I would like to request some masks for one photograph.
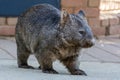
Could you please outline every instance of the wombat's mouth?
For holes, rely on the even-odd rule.
[[[93,46],[94,44],[95,46],[95,40],[86,40],[82,42],[81,45],[82,48],[89,48]]]
[[[95,44],[86,43],[80,46],[83,48],[88,48],[93,46]]]

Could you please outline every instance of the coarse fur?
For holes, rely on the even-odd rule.
[[[77,14],[69,14],[65,11],[62,12],[51,5],[47,4],[40,4],[36,5],[26,11],[19,16],[17,25],[16,26],[16,35],[15,35],[17,46],[17,55],[18,67],[23,68],[33,68],[33,67],[28,65],[27,62],[28,58],[30,54],[34,54],[36,57],[40,65],[43,72],[48,73],[56,73],[58,72],[54,70],[52,65],[53,61],[57,59],[61,61],[71,73],[71,74],[76,75],[85,75],[87,74],[83,71],[79,69],[78,61],[78,57],[82,48],[88,48],[92,46],[93,46],[94,42],[93,41],[93,35],[91,30],[88,24],[83,11],[81,11]]]

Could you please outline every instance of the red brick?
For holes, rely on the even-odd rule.
[[[108,26],[109,26],[109,18],[107,18],[104,16],[100,16],[100,22],[101,26],[105,27]]]
[[[9,26],[5,25],[7,26],[0,26],[0,35],[5,36],[10,36],[15,34],[15,26]]]
[[[86,8],[85,11],[87,17],[98,17],[99,15],[99,9],[97,8]]]
[[[74,9],[74,13],[76,13],[76,14],[81,10],[83,9],[81,7],[77,7]]]
[[[89,0],[89,7],[99,7],[100,3],[100,0]]]
[[[0,25],[5,25],[6,23],[6,18],[4,17],[0,17]]]
[[[112,25],[114,26],[110,26],[110,33],[111,35],[120,34],[120,25]]]
[[[119,25],[120,23],[120,13],[116,15],[119,19]]]
[[[64,9],[69,13],[71,14],[74,13],[74,8],[69,8],[71,7],[67,8],[69,7],[65,7],[61,9]]]
[[[88,18],[89,25],[92,27],[100,27],[100,19],[98,18]]]
[[[100,19],[98,18],[89,18],[88,21],[89,21],[89,25],[90,25],[94,34],[94,35],[98,36],[101,35],[105,35],[106,30],[105,27],[100,27]]]
[[[82,6],[82,1],[84,0],[62,0],[61,3],[62,7],[77,7],[80,6],[78,7]]]
[[[88,6],[88,1],[90,0],[83,0],[82,3],[83,1],[82,6],[82,8],[87,8]]]
[[[10,25],[15,26],[17,22],[17,18],[15,17],[16,18],[10,17],[8,18],[7,19],[7,24]]]
[[[115,16],[111,16],[110,19],[110,25],[115,25],[119,24],[119,18]]]
[[[94,35],[98,36],[103,35],[105,35],[105,31],[106,31],[105,27],[91,27]]]

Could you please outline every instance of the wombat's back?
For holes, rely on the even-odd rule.
[[[60,11],[56,8],[51,5],[47,4],[40,4],[36,5],[32,7],[19,16],[17,25],[16,26],[16,40],[18,44],[21,43],[21,40],[25,46],[31,51],[31,48],[35,47],[38,43],[39,40],[40,42],[39,38],[41,38],[43,40],[48,39],[46,38],[54,36],[54,32],[53,28],[54,30],[55,28],[58,24],[60,20]],[[53,34],[51,34],[52,32]]]
[[[41,28],[45,26],[45,25],[50,26],[53,24],[58,24],[58,23],[60,20],[60,11],[56,8],[51,5],[47,4],[40,4],[36,5],[26,11],[22,14],[21,14],[19,18],[18,23],[22,23],[21,26],[22,27],[23,26],[28,29],[32,29],[30,31],[36,32],[34,31],[35,29],[38,30],[38,29],[41,30]]]

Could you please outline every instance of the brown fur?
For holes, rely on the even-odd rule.
[[[34,54],[41,67],[42,71],[45,73],[59,73],[53,69],[53,62],[57,59],[61,61],[66,67],[71,74],[76,75],[85,75],[87,74],[83,71],[79,69],[79,64],[78,57],[82,48],[88,48],[92,46],[93,46],[94,42],[92,41],[93,37],[92,31],[87,23],[87,20],[85,19],[84,12],[82,11],[75,15],[71,14],[69,14],[65,11],[62,12],[60,11],[54,7],[48,4],[40,4],[34,6],[19,16],[17,25],[16,26],[16,32],[15,36],[17,45],[17,55],[18,67],[23,68],[34,68],[26,63],[29,57],[29,55]]]

